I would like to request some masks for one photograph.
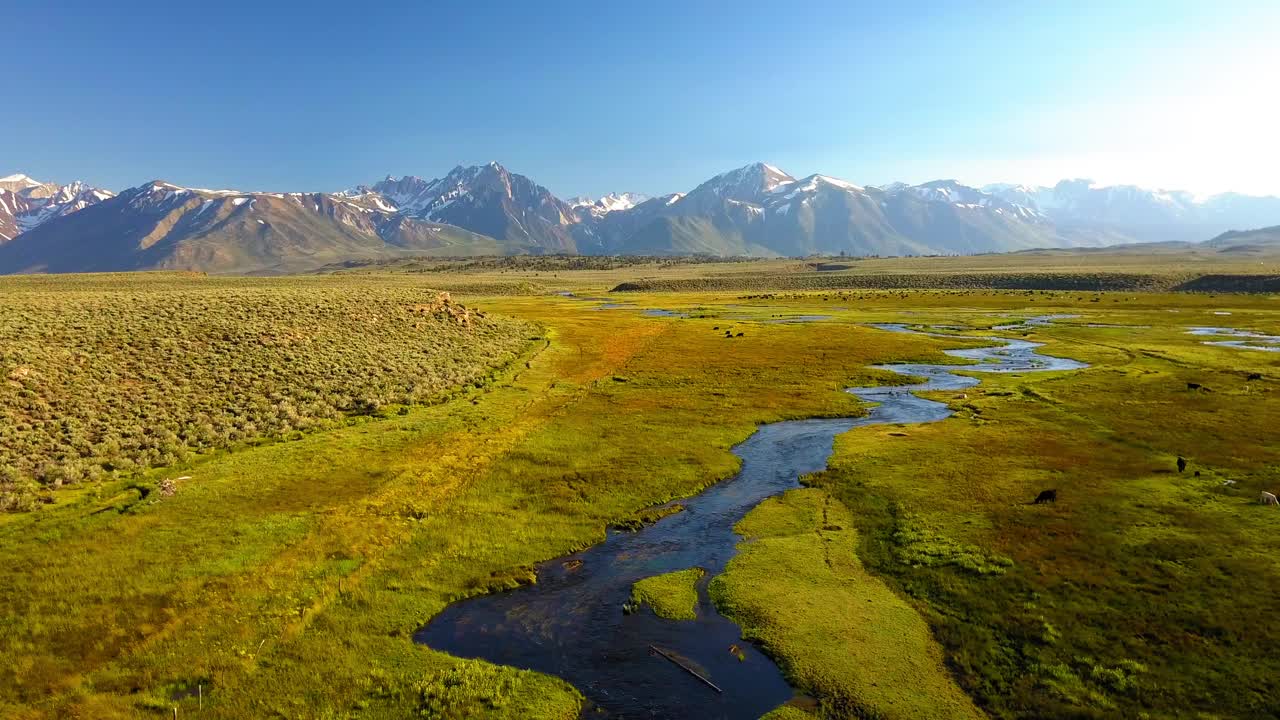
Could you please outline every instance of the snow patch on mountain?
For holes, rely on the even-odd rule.
[[[783,199],[790,200],[800,195],[810,195],[826,189],[861,194],[865,192],[865,188],[849,182],[828,176],[815,174],[802,179],[780,184],[768,191],[770,195],[782,195]]]

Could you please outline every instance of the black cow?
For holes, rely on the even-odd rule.
[[[1176,463],[1179,474],[1180,473],[1184,472],[1187,466],[1187,462],[1185,458],[1178,456]]]
[[[1034,504],[1052,503],[1057,501],[1057,493],[1056,489],[1042,490],[1034,501]]]

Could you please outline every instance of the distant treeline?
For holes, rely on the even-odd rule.
[[[1111,291],[1253,293],[1280,293],[1280,275],[1209,274],[1199,275],[1176,275],[1129,273],[984,273],[847,274],[824,272],[811,274],[770,274],[678,279],[651,279],[623,282],[612,289],[616,292],[786,290],[890,289],[1013,290]]]

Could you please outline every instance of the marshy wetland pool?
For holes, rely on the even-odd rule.
[[[800,486],[798,477],[825,469],[836,435],[862,426],[937,422],[952,414],[945,404],[919,397],[915,392],[959,390],[976,385],[980,380],[954,372],[1015,372],[1076,370],[1084,363],[1037,354],[1038,343],[1000,338],[981,338],[997,344],[990,347],[945,351],[974,365],[896,364],[875,367],[925,379],[916,385],[851,388],[847,391],[875,404],[864,417],[787,421],[763,425],[732,450],[742,461],[739,473],[682,502],[684,509],[634,533],[610,531],[602,544],[540,565],[536,585],[461,601],[446,608],[415,635],[416,641],[460,657],[476,658],[559,676],[577,687],[590,702],[593,717],[636,718],[659,717],[758,718],[795,695],[775,664],[741,639],[740,627],[719,614],[706,593],[707,582],[724,570],[740,539],[733,526],[763,500]],[[637,580],[694,566],[707,571],[698,585],[698,618],[679,622],[661,619],[647,609],[628,615],[621,610]],[[723,690],[715,691],[677,665],[651,652],[651,645],[681,659]],[[904,326],[881,325],[885,331],[917,332]],[[740,646],[742,658],[729,649]]]
[[[1272,352],[1280,352],[1280,336],[1269,335],[1248,330],[1213,326],[1197,326],[1189,329],[1187,334],[1212,337],[1224,337],[1232,339],[1201,341],[1206,345]]]

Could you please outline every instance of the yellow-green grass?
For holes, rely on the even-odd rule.
[[[820,490],[805,489],[767,500],[747,515],[735,528],[745,539],[725,573],[713,579],[709,590],[719,609],[743,627],[745,636],[778,660],[791,684],[819,698],[823,717],[860,717],[946,720],[984,717],[955,683],[943,664],[942,653],[921,616],[889,587],[864,569],[855,552],[858,539],[856,520],[845,507]]]
[[[736,278],[764,287],[771,276],[781,282],[795,282],[795,276],[826,277],[883,275],[940,275],[1018,273],[1077,275],[1137,274],[1187,278],[1201,274],[1280,275],[1280,252],[1226,253],[1183,246],[1148,246],[1144,248],[1033,251],[1007,254],[925,257],[712,260],[677,258],[531,257],[477,258],[449,261],[428,258],[399,260],[364,268],[354,268],[343,272],[362,273],[391,271],[421,274],[472,286],[491,284],[513,289],[523,284],[527,290],[572,289],[585,286],[609,288],[621,283],[651,280],[685,281]]]
[[[482,663],[459,660],[412,643],[411,633],[452,600],[530,581],[532,564],[599,542],[607,525],[651,505],[692,493],[737,469],[729,449],[762,422],[817,415],[857,414],[861,407],[842,387],[898,379],[866,365],[889,360],[940,360],[945,341],[888,334],[860,327],[754,326],[743,339],[725,340],[710,320],[679,320],[593,310],[590,304],[556,298],[480,298],[479,306],[543,324],[549,344],[512,375],[462,400],[283,442],[194,458],[149,477],[191,475],[172,497],[135,502],[119,484],[64,497],[38,513],[6,516],[0,538],[0,716],[127,718],[177,705],[190,713],[198,700],[173,692],[196,683],[204,686],[203,715],[210,717],[470,716],[493,704]],[[562,717],[579,696],[562,682],[545,676],[513,675],[508,709],[524,717]]]
[[[1196,541],[1202,564],[1226,563],[1230,569],[1210,573],[1200,589],[1193,571],[1184,573],[1183,595],[1190,593],[1196,623],[1230,615],[1234,594],[1239,592],[1252,618],[1268,615],[1265,603],[1276,583],[1276,548],[1265,529],[1278,518],[1255,504],[1259,490],[1280,487],[1275,444],[1267,431],[1280,421],[1274,389],[1280,378],[1280,355],[1208,346],[1185,332],[1187,326],[1218,324],[1277,333],[1280,323],[1273,298],[1052,293],[861,293],[856,311],[830,310],[838,322],[856,319],[958,324],[982,328],[1048,312],[1076,312],[1083,317],[1014,333],[1050,344],[1047,352],[1087,360],[1095,367],[1082,373],[981,376],[985,386],[962,393],[936,394],[958,411],[957,419],[934,426],[858,430],[837,445],[843,449],[857,436],[868,452],[863,462],[820,477],[857,477],[858,484],[887,475],[876,503],[899,494],[916,501],[894,506],[894,522],[887,526],[868,513],[878,532],[874,547],[901,569],[974,581],[976,597],[986,590],[977,579],[1020,573],[1004,544],[988,543],[978,529],[992,527],[983,503],[998,502],[991,486],[1012,484],[1027,494],[1012,503],[1019,506],[1060,481],[1063,450],[1085,455],[1095,452],[1096,435],[1055,416],[1017,426],[1018,442],[1006,444],[1003,429],[987,432],[1005,418],[991,413],[989,403],[1008,402],[1007,412],[1020,420],[1027,402],[1062,405],[1046,389],[1075,386],[1074,403],[1091,407],[1090,422],[1110,426],[1104,433],[1111,442],[1159,447],[1151,467],[1108,466],[1114,459],[1107,454],[1091,462],[1093,472],[1117,474],[1102,481],[1140,507],[1175,496],[1168,483],[1177,455],[1186,455],[1202,473],[1192,511],[1155,506],[1141,522]],[[1222,705],[1247,716],[1265,708],[1265,675],[1280,669],[1264,652],[1276,640],[1269,631],[1237,650],[1248,623],[1240,624],[1218,641],[1216,662],[1248,664],[1246,677],[1229,679],[1209,665],[1199,666],[1196,687],[1181,686],[1177,664],[1166,666],[1152,679],[1159,652],[1136,661],[1124,655],[1124,623],[1114,617],[1098,616],[1043,626],[1047,638],[1090,636],[1089,652],[1109,642],[1111,654],[1048,655],[1016,665],[1025,691],[998,684],[993,692],[978,685],[1009,670],[1002,656],[967,658],[950,642],[948,664],[970,663],[960,676],[966,686],[996,715],[1032,717],[1112,714],[1126,707],[1157,716],[1209,713]],[[813,312],[815,302],[848,304],[852,295],[798,293],[736,302],[754,306],[759,317],[786,312]],[[966,630],[979,633],[987,622],[997,627],[1024,598],[1004,596],[967,621]],[[913,593],[928,593],[933,603],[921,606],[944,639],[950,636],[940,619],[958,610],[933,587],[915,587]],[[1127,516],[1135,508],[1108,500],[1090,509],[1092,526],[1106,525],[1102,518]],[[1137,582],[1116,592],[1110,604],[1143,603],[1152,590]],[[973,450],[957,456],[949,441],[966,424]],[[1103,552],[1095,558],[1108,575],[1133,571]],[[1008,453],[1025,467],[1018,472],[988,460]],[[1234,464],[1232,475],[1196,463]],[[1238,573],[1228,593],[1219,589],[1223,576]],[[1022,630],[1015,622],[1005,640],[1014,645]],[[1213,392],[1188,392],[1187,382],[1202,384]],[[1232,499],[1224,506],[1203,499],[1220,494]],[[1261,565],[1252,569],[1234,565],[1239,557]],[[662,304],[662,296],[647,296],[637,304]],[[1263,523],[1262,527],[1239,521],[1240,512]],[[1087,327],[1092,322],[1149,327]],[[1090,624],[1082,633],[1068,630],[1079,620]],[[714,301],[684,307],[718,310]],[[940,522],[934,507],[946,507],[946,523]],[[1041,550],[1052,550],[1053,543],[1036,537]],[[972,479],[956,485],[962,469]],[[1051,577],[1054,569],[1041,566],[1037,572]],[[885,572],[885,563],[872,563],[876,572]],[[1072,528],[1063,541],[1082,531]],[[1149,557],[1131,560],[1140,567]]]
[[[1078,373],[985,377],[979,389],[939,395],[960,413],[939,425],[857,429],[839,440],[834,469],[813,480],[853,510],[860,559],[928,619],[958,680],[986,710],[1001,717],[1183,715],[1256,716],[1274,668],[1275,631],[1258,619],[1274,615],[1276,513],[1252,503],[1260,489],[1276,484],[1276,354],[1202,346],[1182,325],[1225,324],[1276,332],[1278,304],[1269,298],[1069,293],[796,293],[755,300],[706,293],[628,296],[640,306],[705,309],[706,319],[647,318],[558,297],[471,297],[468,304],[543,325],[550,343],[503,378],[450,403],[270,444],[195,457],[142,479],[190,475],[174,497],[142,503],[120,483],[85,485],[38,513],[4,516],[0,533],[0,716],[113,718],[195,712],[196,700],[173,691],[201,683],[207,717],[568,717],[581,700],[559,680],[456,659],[411,643],[412,632],[453,599],[531,581],[531,565],[601,540],[606,526],[731,474],[737,462],[728,449],[763,421],[861,412],[841,386],[900,380],[865,365],[896,360],[945,361],[938,349],[963,343],[869,330],[858,323],[889,321],[958,323],[978,327],[1045,312],[1084,312],[1076,326],[1034,330],[1050,352],[1089,360],[1095,368]],[[829,324],[771,325],[758,322],[780,312],[835,315]],[[1199,481],[1168,472],[1178,452],[1204,473]],[[1014,563],[1001,573],[973,574],[965,559]],[[1025,505],[1042,488],[1060,489],[1057,506]],[[1148,330],[1084,328],[1089,321],[1153,325]],[[93,278],[42,278],[31,283],[93,283]],[[422,277],[367,278],[410,287]],[[1188,380],[1208,385],[1214,392],[1187,393]],[[725,340],[726,325],[746,336]],[[1213,491],[1219,478],[1239,485]]]
[[[1224,324],[1276,332],[1278,325],[1273,299],[1218,298],[1220,316],[1202,306],[1213,299],[1166,300],[1163,307],[1099,308],[1095,316],[1029,332],[1029,338],[1049,343],[1044,351],[1087,361],[1093,366],[1081,372],[984,376],[982,387],[933,395],[958,411],[954,419],[928,426],[858,430],[839,437],[830,470],[809,479],[851,507],[862,535],[858,551],[867,567],[905,594],[930,622],[962,687],[996,717],[1262,717],[1273,713],[1279,629],[1257,620],[1276,614],[1280,572],[1280,513],[1256,503],[1260,490],[1280,488],[1280,448],[1273,429],[1280,426],[1280,358],[1278,354],[1205,346],[1184,325]],[[1149,328],[1086,328],[1087,320],[1143,324]],[[1044,489],[1057,489],[1056,504],[1030,504]],[[980,570],[992,557],[1010,563],[994,573]],[[1178,455],[1190,461],[1183,475],[1174,466]],[[1188,390],[1189,381],[1211,390]]]
[[[689,568],[646,578],[634,583],[631,598],[632,603],[648,606],[660,617],[673,620],[696,620],[698,599],[697,584],[706,572],[701,568]]]
[[[813,720],[815,716],[797,707],[789,705],[785,705],[777,708],[764,715],[760,720]]]

